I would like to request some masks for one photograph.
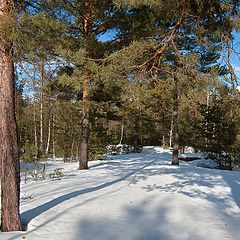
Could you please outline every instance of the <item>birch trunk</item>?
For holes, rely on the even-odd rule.
[[[50,145],[51,135],[51,115],[49,112],[48,130],[48,136],[46,148],[45,153],[46,156],[48,156],[49,152]]]
[[[53,119],[52,122],[53,120],[52,134],[52,145],[53,157],[54,162],[56,157],[55,152],[55,125],[54,120],[55,122],[54,113],[53,115]]]

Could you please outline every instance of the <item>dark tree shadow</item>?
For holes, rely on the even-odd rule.
[[[228,171],[227,173],[227,170],[225,174],[223,174],[223,178],[228,185],[230,187],[232,196],[239,208],[240,208],[240,172],[236,172]]]
[[[208,226],[208,221],[206,218],[204,225],[206,229],[201,229],[202,223],[197,227],[197,221],[189,225],[185,221],[192,218],[191,213],[182,217],[182,220],[172,219],[170,214],[172,211],[172,198],[167,198],[162,201],[158,208],[155,209],[154,213],[151,213],[152,202],[150,198],[147,198],[139,204],[127,205],[122,209],[121,218],[125,220],[123,222],[118,218],[111,217],[109,218],[103,216],[101,217],[90,217],[82,219],[79,223],[79,227],[78,227],[73,240],[77,240],[81,238],[81,240],[92,240],[96,238],[102,240],[153,240],[185,240],[189,239],[200,240],[208,240],[219,239],[220,231],[223,230],[221,225],[216,222],[217,230],[216,232],[211,232],[211,229],[207,230]],[[228,239],[235,240],[238,235],[238,231],[233,231],[225,225],[224,234],[225,234],[223,239]]]
[[[155,162],[155,160],[150,162],[149,162],[140,167],[138,167],[135,169],[131,169],[131,171],[125,175],[112,181],[104,183],[100,185],[89,188],[83,189],[66,194],[51,200],[41,205],[27,211],[21,214],[21,218],[24,226],[26,229],[26,227],[30,221],[38,216],[44,212],[45,212],[52,208],[65,202],[66,201],[79,196],[85,194],[97,191],[108,187],[112,185],[120,182],[126,180],[126,179],[147,167],[151,165]]]

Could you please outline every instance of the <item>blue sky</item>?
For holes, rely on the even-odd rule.
[[[236,53],[233,53],[231,59],[231,63],[234,69],[239,81],[239,86],[240,84],[240,33],[234,32],[234,40],[233,42]],[[99,35],[99,40],[104,42],[109,40],[113,38],[115,34],[112,32],[115,32],[111,30],[104,34],[100,36]]]
[[[240,32],[234,32],[234,38],[235,36],[233,43],[235,53],[232,53],[231,62],[233,68],[234,68],[237,78],[237,85],[239,89],[240,85]]]
[[[238,54],[234,53],[231,60],[232,64],[232,65],[234,68],[236,72],[236,73],[240,79],[240,33],[235,33],[234,36],[235,36],[234,43],[235,50]]]

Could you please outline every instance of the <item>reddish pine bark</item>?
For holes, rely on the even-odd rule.
[[[81,170],[88,169],[89,153],[89,147],[90,125],[90,92],[89,88],[90,80],[90,76],[88,71],[86,68],[84,69],[85,73],[83,77],[83,108],[82,106],[83,119],[81,123],[81,135],[80,154],[79,169]],[[85,37],[86,43],[90,42],[91,38],[92,28],[92,20],[91,5],[89,1],[85,1],[85,7],[86,13],[84,14],[83,25],[84,39]],[[91,57],[91,50],[92,52],[91,46],[86,45],[86,49],[89,57]]]
[[[19,210],[19,195],[20,191],[19,164],[16,124],[15,111],[15,101],[14,97],[15,93],[15,87],[13,70],[12,49],[12,44],[4,35],[0,33],[0,105],[0,148],[1,178],[1,230],[5,232],[21,230],[21,226]],[[0,18],[8,16],[13,8],[13,4],[12,1],[6,0],[0,0]]]

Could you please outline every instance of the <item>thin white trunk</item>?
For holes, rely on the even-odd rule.
[[[124,119],[122,120],[121,129],[121,136],[119,144],[120,146],[122,144],[124,133]]]
[[[173,129],[173,116],[172,114],[171,127],[169,135],[169,146],[171,149],[172,145],[172,141]]]
[[[48,130],[48,135],[47,144],[45,152],[46,156],[48,155],[49,151],[51,136],[51,114],[49,114]]]
[[[56,157],[55,152],[55,128],[54,117],[54,113],[52,117],[53,118],[52,122],[53,121],[52,125],[53,123],[52,132],[52,147],[53,155],[53,159],[54,161]]]
[[[38,151],[38,142],[37,133],[36,118],[36,110],[34,105],[34,132],[35,146],[35,154],[36,156],[34,157],[37,157]]]
[[[74,153],[75,140],[73,139],[71,147],[71,158],[70,158],[72,162],[74,155],[73,157]]]

